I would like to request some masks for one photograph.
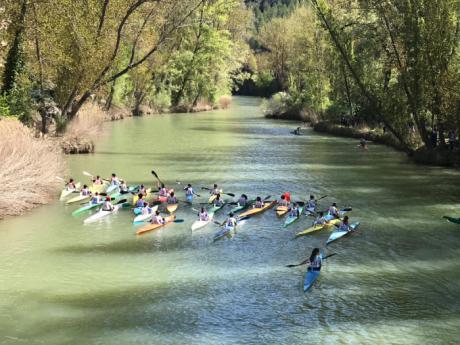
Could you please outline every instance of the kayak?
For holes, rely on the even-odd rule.
[[[147,201],[147,198],[151,197],[151,188],[147,188],[149,189],[146,189],[146,195],[144,197],[144,201]],[[133,202],[131,203],[135,206],[138,200],[139,200],[139,196],[138,195],[134,195],[133,198]]]
[[[178,204],[168,204],[166,208],[169,213],[172,213],[176,211],[178,207]]]
[[[248,210],[244,212],[239,215],[239,218],[246,217],[254,216],[255,215],[263,212],[271,208],[276,204],[276,200],[272,200],[274,201],[265,202],[263,207],[261,208],[253,208]]]
[[[348,235],[354,232],[358,227],[360,223],[358,222],[351,225],[349,226],[351,227],[353,231],[352,232],[344,231],[334,231],[329,237],[326,243],[326,245],[330,244],[330,243]]]
[[[236,213],[240,211],[244,210],[250,207],[255,201],[256,200],[248,200],[245,205],[241,205],[237,204],[237,206],[236,206],[229,211],[229,213]]]
[[[311,227],[307,229],[296,234],[296,237],[304,236],[305,235],[318,231],[329,228],[334,225],[340,223],[340,219],[334,219],[329,222],[330,223],[324,224],[320,224],[314,225]]]
[[[213,204],[213,206],[209,208],[208,213],[215,213],[220,210],[225,206],[225,203],[224,203],[220,206],[214,206]]]
[[[313,285],[316,281],[320,275],[321,270],[316,271],[312,270],[307,270],[307,271],[304,282],[304,288],[303,286],[304,292],[307,292]]]
[[[211,195],[208,200],[208,203],[211,204],[213,203],[217,196],[218,195]]]
[[[330,221],[334,219],[338,219],[333,216],[329,214],[327,214],[324,218],[325,220]],[[338,212],[340,217],[341,218],[348,212],[346,211],[340,211]]]
[[[72,198],[67,201],[66,200],[66,205],[72,204],[73,203],[89,201],[91,199],[91,195],[83,195],[81,194]]]
[[[215,242],[225,237],[230,238],[232,237],[232,233],[235,230],[236,226],[225,226],[224,228],[216,233],[215,234],[213,238],[213,242]]]
[[[299,213],[299,216],[293,216],[289,215],[286,220],[283,227],[286,227],[290,225],[299,219],[300,219],[301,216],[303,212],[304,208],[304,206],[300,205],[298,209]]]
[[[92,209],[102,205],[103,203],[103,201],[99,202],[101,203],[96,203],[94,204],[90,203],[72,212],[72,215],[75,216],[76,216],[84,212]]]
[[[283,216],[288,212],[289,208],[288,206],[277,206],[276,211],[278,217],[282,217]]]
[[[81,185],[81,183],[78,183],[74,186],[76,186],[76,189],[67,189],[67,187],[62,190],[60,196],[60,200],[63,200],[72,194],[76,192],[80,189]]]
[[[136,234],[139,235],[143,234],[147,232],[155,230],[170,224],[174,221],[176,217],[175,215],[170,215],[172,216],[165,217],[166,224],[149,224],[137,230]]]
[[[200,220],[195,221],[192,225],[191,229],[192,231],[197,230],[204,227],[212,221],[214,214],[212,213],[208,213],[208,220],[204,221]]]
[[[316,211],[314,207],[309,207],[305,209],[305,214],[308,215],[315,215],[316,213]]]
[[[119,186],[117,185],[111,185],[107,188],[106,193],[109,194],[110,194],[118,190],[119,188]]]
[[[101,184],[97,184],[99,185],[93,184],[93,185],[89,187],[89,189],[92,193],[96,193],[96,192],[100,193],[104,191],[108,187],[108,183],[105,183]]]
[[[448,216],[444,216],[442,217],[448,220],[448,221],[456,224],[460,224],[460,218],[457,218]]]
[[[156,205],[152,207],[151,212],[152,213],[140,214],[134,218],[133,223],[143,222],[146,221],[150,221],[153,215],[158,209],[158,205]]]
[[[84,221],[85,224],[95,222],[107,216],[117,212],[122,206],[123,208],[123,204],[116,204],[118,205],[114,205],[114,207],[112,211],[99,210],[98,212],[87,218]]]

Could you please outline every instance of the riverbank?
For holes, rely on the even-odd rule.
[[[395,137],[389,133],[384,133],[383,131],[372,129],[365,127],[358,128],[352,127],[346,127],[328,122],[324,121],[312,125],[313,130],[316,132],[330,134],[335,136],[359,139],[364,138],[365,140],[389,146],[399,151],[407,152],[399,143]],[[408,153],[408,157],[416,163],[420,164],[456,168],[460,168],[460,155],[458,149],[452,151],[446,148],[438,148],[433,150],[429,150],[423,147]]]

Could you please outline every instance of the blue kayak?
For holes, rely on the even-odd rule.
[[[321,270],[316,271],[312,270],[307,270],[307,271],[304,282],[304,292],[307,292],[313,285],[316,281],[320,275]]]

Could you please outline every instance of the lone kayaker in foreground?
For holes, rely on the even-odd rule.
[[[311,253],[310,257],[306,259],[300,263],[296,265],[290,265],[287,267],[292,267],[299,266],[304,264],[308,264],[308,271],[320,271],[322,266],[322,257],[319,248],[314,248]]]

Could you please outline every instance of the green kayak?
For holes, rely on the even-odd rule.
[[[224,203],[220,206],[214,206],[214,205],[208,209],[208,214],[213,213],[213,214],[222,209],[225,205],[225,203]]]
[[[239,205],[239,204],[230,210],[229,213],[234,213],[234,214],[238,212],[246,209],[253,205],[255,202],[255,200],[248,200],[245,205]]]
[[[102,205],[103,203],[103,201],[99,202],[101,203],[96,203],[94,204],[90,203],[72,212],[72,215],[75,216],[76,216],[86,211],[88,211]]]
[[[304,209],[304,205],[299,205],[299,209],[298,207],[299,213],[299,217],[289,215],[286,220],[283,227],[286,227],[290,225],[299,219],[301,219],[300,218],[302,214]]]
[[[457,218],[448,216],[444,216],[442,217],[448,220],[448,221],[456,224],[460,224],[460,218]]]

